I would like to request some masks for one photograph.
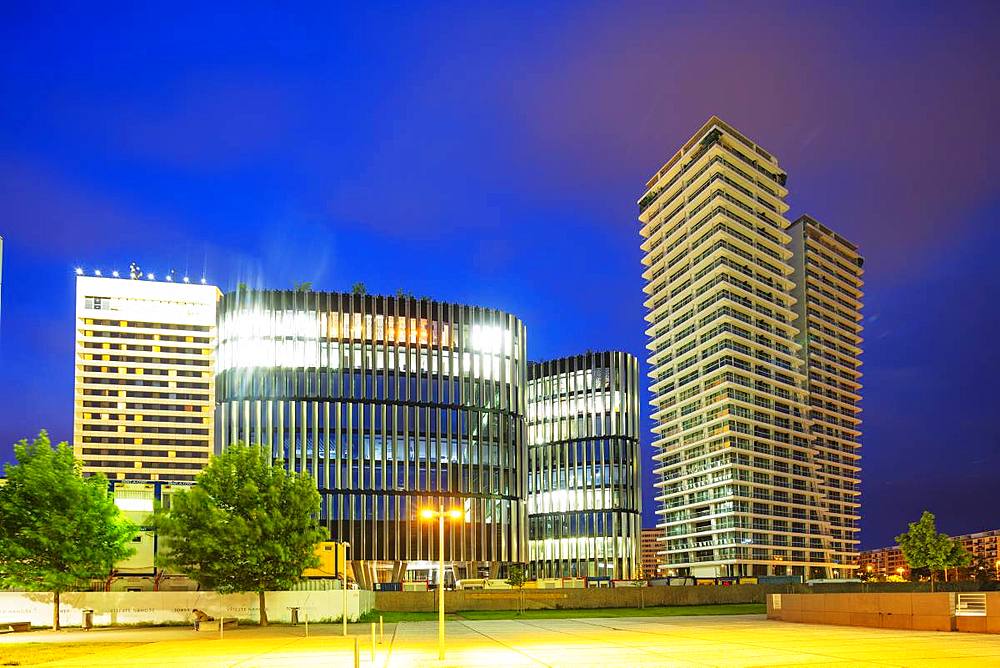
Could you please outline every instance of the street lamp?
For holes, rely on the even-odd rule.
[[[336,543],[343,548],[342,583],[343,597],[342,620],[342,633],[345,638],[347,635],[348,596],[347,590],[346,567],[347,557],[347,551],[350,547],[350,543],[346,541]]]
[[[455,508],[446,510],[442,501],[438,509],[428,508],[421,509],[419,514],[421,519],[427,521],[438,519],[439,529],[439,575],[438,579],[439,601],[439,613],[438,656],[439,660],[444,660],[445,656],[444,647],[444,632],[445,610],[444,587],[444,529],[446,517],[454,521],[462,520],[464,516],[463,510]]]
[[[998,559],[995,563],[995,576],[997,580],[1000,580],[1000,559]]]

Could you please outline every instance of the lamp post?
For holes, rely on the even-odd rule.
[[[342,588],[343,592],[342,625],[342,636],[347,637],[347,631],[348,599],[346,573],[347,551],[350,547],[350,543],[346,541],[342,541],[337,544],[343,547],[343,554],[344,556],[342,570]]]
[[[426,521],[438,519],[439,531],[439,543],[438,547],[439,555],[438,589],[439,595],[439,614],[438,655],[439,660],[445,660],[444,641],[445,604],[444,591],[444,535],[445,517],[457,521],[463,518],[465,513],[460,509],[451,509],[446,511],[442,500],[437,511],[431,508],[425,508],[420,511],[420,518]]]
[[[995,576],[997,580],[1000,580],[1000,559],[998,559],[995,563]]]

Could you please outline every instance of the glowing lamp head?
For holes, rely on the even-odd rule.
[[[118,278],[120,275],[118,271],[117,270],[113,270],[115,271],[112,271],[112,275],[114,278]]]
[[[190,280],[188,276],[184,276],[183,278],[183,282],[186,284],[190,282]]]
[[[463,518],[464,514],[462,510],[457,508],[449,510],[447,514],[451,519],[455,520],[459,520]]]
[[[155,280],[155,274],[153,273],[149,273],[146,275],[148,280]]]
[[[95,269],[94,272],[94,276],[99,277],[103,276],[102,275],[102,273],[100,269]]]
[[[79,267],[75,268],[75,274],[79,276],[83,276],[84,272],[83,268]]]
[[[201,278],[200,283],[204,285],[207,284],[207,280],[205,278]]]
[[[421,519],[427,520],[434,519],[436,513],[433,509],[425,508],[420,510],[419,514]]]

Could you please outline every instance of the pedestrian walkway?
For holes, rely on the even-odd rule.
[[[652,618],[457,621],[447,623],[447,660],[437,662],[437,627],[435,622],[409,622],[386,626],[384,643],[377,645],[373,662],[369,626],[352,624],[350,638],[341,638],[339,625],[312,625],[307,639],[303,627],[242,628],[225,634],[224,639],[183,629],[121,629],[89,632],[33,633],[16,637],[17,642],[102,642],[100,653],[66,658],[39,666],[117,666],[128,668],[162,666],[171,668],[353,666],[355,639],[359,641],[361,666],[384,668],[438,666],[474,668],[480,666],[540,667],[689,666],[1000,666],[1000,636],[805,625],[769,621],[759,615],[745,616]],[[15,635],[0,637],[0,664],[5,646]],[[118,648],[103,643],[146,643]]]

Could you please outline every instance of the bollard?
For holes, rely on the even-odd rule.
[[[220,613],[219,626],[219,636],[220,640],[223,639],[224,621],[224,615]]]
[[[359,638],[356,637],[354,644],[354,668],[360,668],[360,657]]]
[[[381,614],[379,617],[379,644],[383,644],[384,640],[384,634],[383,617]]]
[[[376,660],[376,635],[375,624],[373,621],[371,624],[371,658],[373,665]]]
[[[305,618],[305,636],[308,637],[309,633],[308,611],[309,610],[305,610],[304,612]]]

